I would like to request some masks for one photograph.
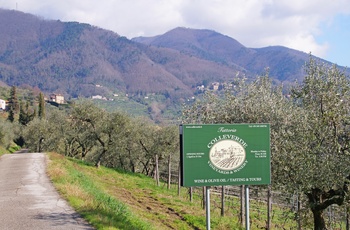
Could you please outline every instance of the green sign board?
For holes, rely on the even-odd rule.
[[[181,160],[181,177],[182,175],[181,185],[186,187],[199,186],[238,185],[255,185],[270,184],[271,180],[270,173],[270,128],[269,124],[216,124],[212,125],[198,124],[180,125]]]

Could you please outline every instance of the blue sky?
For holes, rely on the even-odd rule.
[[[248,47],[257,48],[276,45],[280,45],[312,54],[337,64],[350,67],[350,0],[336,0],[332,1],[326,0],[258,0],[105,0],[101,1],[93,0],[0,0],[0,8],[17,10],[37,15],[45,19],[49,19],[65,21],[78,21],[114,31],[120,35],[130,38],[141,36],[153,36],[162,34],[176,27],[184,27],[200,29],[210,29],[231,37]]]
[[[329,24],[325,23],[321,25],[322,34],[316,37],[317,41],[321,43],[327,43],[329,47],[326,55],[326,59],[331,61],[339,65],[346,66],[350,68],[350,15],[338,14],[334,18]]]

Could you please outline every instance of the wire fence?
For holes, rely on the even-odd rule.
[[[310,229],[313,224],[313,218],[311,212],[307,206],[306,199],[297,194],[289,194],[276,191],[269,191],[268,186],[249,186],[249,199],[254,202],[250,202],[250,208],[251,212],[254,212],[255,217],[260,220],[265,220],[266,226],[258,226],[258,228],[269,229],[268,220],[270,216],[272,229]],[[224,210],[225,213],[229,213],[243,223],[244,210],[242,206],[244,197],[242,186],[225,186],[223,190],[221,185],[216,187],[211,187],[211,193],[216,196],[221,197],[224,190],[225,207]],[[349,230],[349,216],[347,208],[343,206],[331,205],[324,212],[324,218],[329,230]],[[191,189],[192,194],[188,196],[194,196],[201,197],[204,201],[204,195],[203,188],[199,187],[194,187]],[[171,184],[174,186],[178,186],[179,180],[178,172],[173,171],[171,177]],[[210,199],[214,202],[211,204],[213,209],[222,209],[222,204],[217,200]],[[163,181],[167,182],[169,177],[168,172],[161,172],[160,177]],[[272,206],[270,211],[268,207],[270,201]],[[279,220],[275,224],[273,220]],[[270,196],[270,200],[267,198]]]

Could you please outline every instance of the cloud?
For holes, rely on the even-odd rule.
[[[240,0],[145,0],[106,0],[97,2],[93,0],[87,0],[83,2],[79,0],[45,0],[17,0],[18,10],[35,14],[45,18],[66,21],[76,21],[83,22],[111,30],[123,36],[130,38],[138,36],[152,36],[164,33],[176,27],[181,26],[192,28],[211,29],[234,38],[247,47],[262,47],[272,45],[280,45],[312,53],[321,57],[325,56],[329,47],[328,42],[319,43],[316,38],[322,33],[321,26],[326,23],[332,23],[332,19],[338,14],[350,14],[350,0],[339,0],[335,1],[323,0]],[[12,9],[16,7],[12,1],[0,0],[0,7]]]
[[[316,55],[324,57],[329,47],[327,43],[317,43],[315,37],[321,33],[320,24],[330,20],[337,14],[350,12],[350,5],[348,0],[333,2],[321,0],[308,0],[310,1],[296,0],[292,1],[286,0],[271,1],[265,0],[246,0],[226,1],[210,0],[198,7],[191,1],[185,6],[183,11],[185,20],[190,26],[201,28],[207,26],[236,39],[248,47],[260,47],[272,45],[281,45],[307,52],[311,52]]]

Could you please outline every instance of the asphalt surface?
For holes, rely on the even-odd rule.
[[[18,153],[14,154],[6,154],[0,157],[0,230],[17,230],[46,229],[63,229],[67,230],[74,229],[94,229],[89,225],[62,199],[54,188],[46,173],[46,156],[42,153]]]

